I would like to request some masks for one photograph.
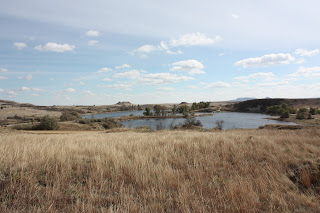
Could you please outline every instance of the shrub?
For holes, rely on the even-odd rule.
[[[317,109],[316,108],[312,108],[311,106],[310,110],[310,114],[313,115],[317,114]]]
[[[223,126],[224,120],[217,120],[216,123],[217,127],[215,127],[221,130],[223,129]]]
[[[147,107],[146,109],[145,107],[145,112],[142,113],[146,116],[152,116],[152,112],[151,112],[149,107]]]
[[[288,110],[290,114],[296,114],[297,112],[297,110],[292,107],[288,107]]]
[[[55,130],[59,128],[57,120],[55,117],[52,117],[48,115],[44,116],[40,121],[40,124],[36,125],[35,128],[37,130]]]
[[[63,121],[70,121],[75,120],[81,117],[79,115],[77,112],[73,111],[64,111],[60,117],[60,120]]]
[[[194,118],[187,118],[183,125],[181,126],[185,127],[198,126],[202,127],[203,126],[201,122],[202,121],[197,120]]]
[[[80,124],[90,124],[91,123],[91,119],[90,119],[84,118],[86,119],[82,119],[78,121]]]
[[[113,119],[102,119],[102,126],[106,129],[118,128],[123,126],[123,125],[117,122]]]
[[[299,109],[299,110],[296,117],[298,119],[307,119],[309,115],[308,110],[309,109],[303,108]]]
[[[156,126],[156,129],[159,130],[165,129],[165,125],[160,121]]]
[[[281,118],[289,118],[290,114],[288,110],[284,111],[283,111],[281,115]]]

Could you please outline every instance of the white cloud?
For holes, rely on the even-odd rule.
[[[148,73],[147,71],[141,70],[130,70],[130,71],[122,73],[118,73],[114,75],[114,78],[126,78],[138,81],[138,83],[146,84],[147,85],[164,84],[182,82],[180,81],[194,80],[194,78],[182,75],[177,75],[169,73]]]
[[[286,64],[290,64],[290,62],[295,60],[295,58],[289,54],[280,53],[278,54],[273,54],[265,55],[261,57],[251,58],[244,59],[239,61],[234,64],[237,66],[242,66],[243,68],[258,67],[265,67],[275,65]]]
[[[63,91],[67,93],[72,93],[76,92],[76,90],[72,88],[68,88]]]
[[[132,70],[125,72],[121,73],[117,73],[112,77],[117,78],[121,78],[136,79],[140,78],[143,73],[147,73],[146,71],[142,70]]]
[[[81,93],[82,95],[89,96],[96,96],[96,94],[90,91],[85,91]]]
[[[310,50],[298,49],[293,53],[300,56],[313,56],[317,55],[320,51],[319,49]]]
[[[13,43],[14,46],[15,47],[19,50],[21,50],[27,47],[28,46],[24,43],[20,42],[17,42]]]
[[[177,39],[173,39],[169,41],[169,46],[173,47],[182,46],[204,46],[213,44],[221,40],[221,36],[217,36],[213,38],[208,37],[204,34],[198,32],[196,33],[186,34],[181,36]]]
[[[40,94],[33,93],[29,95],[31,96],[38,97],[39,95]]]
[[[256,84],[259,86],[275,86],[288,85],[289,83],[289,81],[287,81],[283,80],[285,81],[275,82],[261,83]]]
[[[169,48],[173,48],[183,46],[187,47],[192,46],[205,46],[213,44],[221,40],[221,36],[217,36],[212,38],[208,37],[204,34],[200,33],[190,33],[192,34],[187,34],[183,35],[176,39],[172,39],[167,42],[166,41],[162,41],[157,45],[144,45],[130,52],[131,55],[137,55],[141,57],[146,57],[149,53],[157,51],[163,51],[169,54],[175,55],[179,54],[183,54],[181,50],[173,51]]]
[[[238,14],[232,14],[232,16],[231,14],[232,18],[237,19],[240,17]]]
[[[41,92],[45,92],[46,90],[39,88],[31,88],[32,91]]]
[[[113,80],[109,78],[105,78],[101,81],[111,81]]]
[[[130,52],[131,55],[136,55],[142,57],[147,57],[147,54],[152,52],[161,50],[162,49],[153,45],[144,45]]]
[[[172,87],[161,87],[156,90],[161,91],[173,91],[176,89]]]
[[[305,59],[304,58],[300,58],[293,64],[301,64],[305,62]]]
[[[186,72],[193,75],[196,74],[202,74],[206,73],[202,70],[204,67],[204,65],[200,62],[196,60],[191,59],[191,60],[182,61],[176,62],[172,64],[174,66],[169,70],[172,71]]]
[[[220,81],[216,82],[210,83],[200,83],[207,86],[205,87],[207,88],[225,88],[230,87],[232,86],[228,83]]]
[[[11,90],[7,92],[7,95],[11,96],[15,96],[19,94],[15,91]]]
[[[190,85],[188,86],[187,87],[187,88],[194,89],[199,89],[199,87],[194,85]]]
[[[131,66],[127,64],[122,64],[124,65],[115,66],[115,69],[122,69],[127,68],[131,68]]]
[[[268,79],[273,78],[276,76],[271,72],[257,72],[259,73],[255,73],[248,76],[250,78],[261,78]]]
[[[76,48],[75,47],[74,45],[64,44],[58,44],[53,42],[49,42],[44,45],[45,46],[39,45],[34,47],[34,49],[41,51],[49,51],[63,53],[61,52],[72,51]]]
[[[303,67],[299,67],[299,69],[294,73],[287,76],[293,77],[302,76],[307,78],[312,77],[320,77],[320,67],[312,67],[308,68],[301,66]]]
[[[220,53],[219,56],[221,56],[225,55],[225,53]]]
[[[90,40],[89,42],[88,40],[88,45],[91,46],[93,46],[99,43],[99,41],[97,40]]]
[[[163,84],[173,83],[182,82],[180,81],[194,80],[194,78],[188,76],[171,74],[172,73],[151,73],[149,74],[143,75],[142,78],[139,79],[140,82],[148,85]]]
[[[22,86],[20,90],[23,91],[30,91],[30,88],[23,86],[23,88]]]
[[[112,85],[98,85],[98,87],[109,88],[123,90],[132,90],[131,87],[131,85],[125,84],[114,84]]]
[[[5,76],[0,76],[0,80],[5,80],[9,78]]]
[[[89,36],[93,37],[97,37],[101,34],[100,33],[99,31],[92,30],[90,30],[86,32],[86,35]]]
[[[101,68],[101,69],[96,72],[98,73],[103,73],[112,71],[112,69],[110,68],[104,67],[106,68]]]
[[[31,81],[33,77],[32,74],[28,74],[26,77],[26,80],[30,81],[30,79]]]
[[[255,73],[248,76],[244,76],[234,77],[233,80],[238,81],[249,82],[249,79],[256,79],[260,78],[264,80],[273,80],[275,76],[272,72],[257,72],[259,73]]]
[[[0,68],[0,71],[3,72],[7,72],[9,70],[5,68]]]

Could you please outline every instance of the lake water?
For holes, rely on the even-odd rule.
[[[217,120],[224,120],[223,129],[247,128],[251,129],[255,129],[266,124],[278,124],[297,125],[293,123],[267,119],[265,118],[271,118],[272,116],[256,113],[250,113],[228,112],[222,112],[220,113],[214,113],[209,116],[199,117],[195,119],[201,121],[203,127],[207,129],[214,128],[217,126],[216,123]],[[186,119],[182,118],[167,118],[165,119],[143,119],[127,121],[122,121],[121,124],[128,128],[135,128],[139,126],[149,126],[156,131],[158,124],[167,129],[171,126],[175,126],[184,123]],[[104,117],[113,118],[125,116],[130,116],[130,114],[134,114],[136,116],[143,116],[143,111],[133,111],[129,112],[121,112],[98,114],[94,115],[94,118],[106,118]],[[87,116],[81,116],[87,118],[91,118],[91,114]]]

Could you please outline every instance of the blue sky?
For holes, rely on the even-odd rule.
[[[202,101],[219,101],[230,100],[240,97],[305,98],[320,97],[320,19],[319,14],[320,0],[309,0],[255,1],[251,0],[235,1],[231,0],[222,2],[214,0],[192,1],[146,1],[106,1],[102,0],[84,1],[11,0],[1,2],[0,13],[0,99],[44,105],[73,105],[77,104],[90,105],[113,104],[119,101],[129,101],[136,104],[153,103],[172,103]]]

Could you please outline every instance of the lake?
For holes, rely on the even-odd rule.
[[[97,114],[93,115],[93,118],[97,119],[108,118],[117,118],[125,116],[130,116],[132,114],[135,116],[144,116],[143,113],[144,112],[146,112],[142,110],[140,111],[127,111],[121,112],[123,111],[117,112],[105,113]],[[81,115],[82,118],[92,118],[92,115]]]
[[[202,123],[203,127],[207,129],[214,128],[217,126],[216,123],[217,120],[224,120],[223,129],[237,129],[235,128],[244,129],[255,129],[266,124],[276,124],[297,125],[294,123],[286,122],[274,120],[266,119],[273,117],[268,115],[256,113],[251,113],[229,112],[222,112],[209,115],[211,116],[196,117],[196,120],[198,120]],[[156,131],[158,124],[167,129],[171,126],[175,126],[185,122],[185,118],[166,118],[164,119],[142,119],[126,121],[119,122],[128,128],[135,128],[139,126],[149,126]],[[130,116],[130,114],[137,116],[143,116],[143,111],[132,111],[130,112],[122,112],[108,113],[98,114],[94,115],[94,118],[115,118],[125,116]],[[91,115],[84,115],[83,118],[91,118]]]

